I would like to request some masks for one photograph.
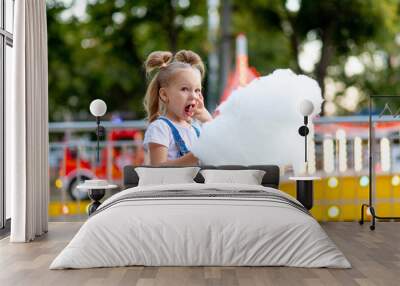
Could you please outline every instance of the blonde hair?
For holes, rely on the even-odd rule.
[[[203,62],[198,54],[189,50],[180,50],[174,56],[171,52],[165,51],[157,51],[150,53],[145,62],[145,67],[147,75],[151,78],[150,82],[147,88],[146,94],[143,102],[147,115],[147,119],[150,123],[157,119],[162,114],[165,112],[165,106],[159,97],[159,92],[160,88],[167,86],[169,81],[178,69],[188,68],[191,67],[196,69],[200,72],[202,80],[203,79],[205,71]],[[152,72],[156,71],[156,72],[152,77]]]

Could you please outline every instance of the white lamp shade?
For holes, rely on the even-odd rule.
[[[313,104],[310,100],[304,99],[306,100],[301,101],[299,107],[299,112],[304,116],[308,116],[313,113],[314,108]]]
[[[106,103],[102,100],[98,99],[96,99],[92,101],[90,105],[90,111],[93,116],[98,117],[102,116],[106,113],[107,109],[107,107]]]

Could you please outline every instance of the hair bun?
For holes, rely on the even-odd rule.
[[[188,50],[181,50],[177,52],[174,57],[175,61],[187,63],[197,68],[200,72],[203,78],[204,72],[204,65],[199,55],[196,53],[192,51]]]
[[[173,58],[173,54],[171,52],[167,51],[156,51],[151,53],[150,53],[145,62],[145,68],[147,73],[149,73],[156,69],[166,65],[171,62]]]

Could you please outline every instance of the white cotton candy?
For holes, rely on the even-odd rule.
[[[321,90],[316,81],[304,75],[297,75],[288,69],[275,70],[272,74],[254,80],[245,87],[239,88],[233,92],[229,98],[218,107],[220,113],[214,120],[204,124],[202,130],[200,138],[192,148],[192,152],[204,164],[218,165],[233,164],[247,165],[260,164],[275,164],[281,166],[292,165],[296,174],[302,173],[304,166],[304,137],[300,136],[298,132],[299,127],[303,125],[303,118],[299,110],[300,103],[305,99],[310,100],[314,106],[314,110],[309,117],[310,134],[313,134],[312,118],[320,113],[322,101]],[[309,141],[311,136],[307,136]]]

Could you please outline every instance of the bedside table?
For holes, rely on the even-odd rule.
[[[93,201],[92,202],[88,207],[88,214],[89,216],[96,211],[96,210],[101,204],[100,200],[104,197],[105,193],[106,190],[110,189],[114,189],[118,188],[118,186],[113,184],[108,184],[106,180],[84,180],[86,181],[82,184],[78,185],[77,188],[81,190],[86,190],[88,193],[89,198]]]
[[[320,177],[304,176],[302,177],[289,177],[289,180],[296,181],[296,199],[303,204],[303,206],[309,210],[313,207],[313,182],[314,180],[318,180],[322,179]]]

